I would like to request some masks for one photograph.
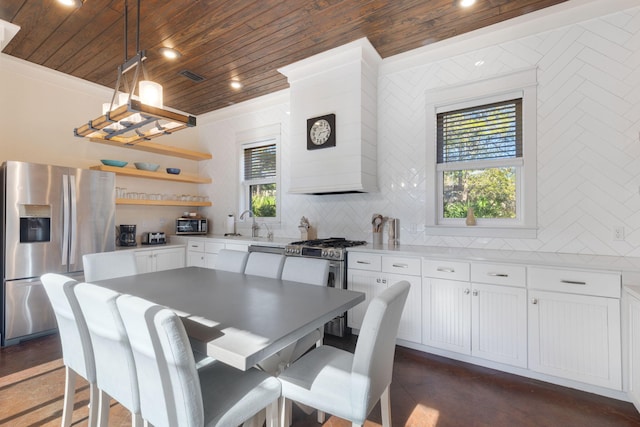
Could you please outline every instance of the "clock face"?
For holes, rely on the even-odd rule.
[[[316,145],[323,145],[329,138],[331,134],[332,130],[331,126],[328,121],[324,119],[320,119],[315,122],[311,127],[310,134],[311,142]]]
[[[336,146],[336,124],[335,114],[329,114],[323,116],[307,119],[307,150],[313,150],[327,148]]]

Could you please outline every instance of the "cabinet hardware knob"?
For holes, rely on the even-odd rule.
[[[473,292],[473,296],[478,296],[478,290],[474,290]]]
[[[538,304],[538,300],[537,298],[533,298],[531,301],[531,303],[535,305]]]
[[[464,290],[464,294],[467,295],[471,292],[470,291],[468,288]]]

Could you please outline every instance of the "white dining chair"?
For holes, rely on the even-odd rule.
[[[142,419],[140,415],[140,399],[134,358],[127,334],[116,304],[116,300],[120,293],[89,283],[81,283],[75,286],[74,291],[87,324],[95,359],[97,387],[100,391],[99,414],[99,426],[108,426],[110,402],[111,397],[132,413],[132,427],[142,426]]]
[[[91,282],[137,274],[137,266],[134,252],[129,250],[120,251],[106,252],[83,255],[84,274],[86,282]]]
[[[196,370],[187,335],[180,319],[173,311],[143,299],[129,295],[124,295],[118,298],[117,302],[132,348],[137,369],[142,417],[155,427],[238,426],[263,409],[267,407],[267,427],[275,427],[278,420],[278,403],[281,387],[277,379],[256,369],[242,371],[218,362],[208,365],[205,369]]]
[[[390,287],[372,300],[367,309],[362,325],[354,353],[324,345],[311,351],[292,364],[279,376],[282,386],[282,395],[280,411],[281,427],[287,427],[289,423],[286,408],[289,399],[317,409],[351,421],[353,426],[362,426],[371,410],[379,400],[381,404],[382,422],[383,427],[391,427],[390,399],[389,388],[391,382],[396,339],[400,319],[410,287],[409,281],[401,281]]]
[[[250,252],[244,272],[245,274],[280,279],[282,274],[283,267],[285,260],[285,255],[259,252]]]
[[[98,403],[98,390],[96,382],[96,374],[94,356],[88,329],[73,291],[78,282],[64,275],[48,273],[41,277],[42,284],[50,301],[57,321],[63,356],[63,362],[65,366],[65,386],[62,419],[61,427],[67,427],[71,425],[73,411],[76,379],[79,375],[89,382],[89,411],[88,426],[93,427],[97,425]]]
[[[215,263],[215,269],[225,271],[240,273],[244,272],[249,254],[249,252],[236,250],[222,249],[217,255]]]

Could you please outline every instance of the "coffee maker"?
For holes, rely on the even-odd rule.
[[[136,225],[120,225],[118,233],[118,242],[119,246],[136,246]]]

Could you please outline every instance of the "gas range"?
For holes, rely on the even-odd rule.
[[[293,242],[285,247],[285,255],[292,256],[300,256],[341,261],[345,259],[345,249],[349,247],[358,246],[366,244],[368,242],[348,240],[344,238],[335,238],[331,238],[310,240]]]

